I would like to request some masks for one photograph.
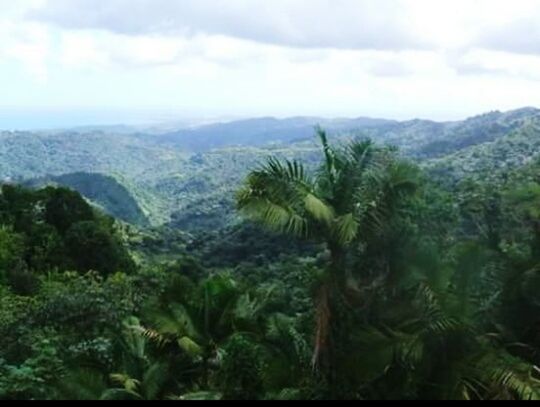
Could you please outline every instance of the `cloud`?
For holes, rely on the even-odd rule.
[[[540,28],[536,27],[540,14],[537,0],[264,0],[0,0],[0,77],[11,79],[2,83],[1,105],[13,104],[18,106],[169,107],[245,115],[289,114],[366,115],[408,118],[412,116],[459,117],[484,110],[506,109],[526,104],[540,105]],[[46,86],[36,87],[36,80],[45,82]]]
[[[448,58],[448,64],[454,68],[459,75],[486,76],[484,75],[503,77],[532,81],[540,81],[540,56],[536,55],[523,55],[502,51],[479,49],[472,49],[461,55],[454,55]]]
[[[74,69],[92,69],[105,70],[112,69],[137,70],[163,67],[182,68],[195,63],[200,67],[204,63],[207,67],[214,65],[222,69],[229,69],[240,68],[245,65],[254,65],[268,63],[273,59],[289,58],[298,62],[304,54],[311,54],[311,51],[301,51],[290,54],[287,50],[279,47],[264,45],[257,45],[249,42],[228,37],[199,35],[191,38],[141,35],[132,36],[92,30],[78,31],[68,31],[60,32],[59,50],[60,60],[64,65]],[[306,61],[312,61],[306,56]]]
[[[540,55],[540,15],[536,15],[531,17],[523,18],[502,26],[495,27],[481,34],[477,42],[481,46],[489,49],[524,54],[533,54]]]
[[[400,49],[425,47],[428,43],[416,32],[414,22],[407,20],[408,8],[406,0],[244,0],[48,0],[27,14],[29,18],[71,29],[100,29],[127,35],[158,35],[195,36],[200,34],[228,36],[262,43],[293,47],[306,48],[371,49]]]
[[[11,18],[11,19],[20,17],[34,9],[38,9],[44,6],[44,5],[47,0],[20,0],[18,1],[6,1],[0,2],[0,20],[5,19]]]
[[[30,74],[33,79],[41,83],[45,82],[48,76],[47,59],[50,54],[51,46],[51,42],[47,30],[38,25],[32,24],[21,25],[0,20],[0,59],[0,63],[14,61]]]
[[[296,48],[375,50],[400,50],[480,47],[517,53],[540,53],[540,11],[537,0],[468,0],[438,1],[426,0],[171,0],[23,0],[14,2],[23,5],[0,5],[0,11],[18,14],[26,8],[27,18],[69,30],[101,30],[128,36],[168,36],[174,38],[192,38],[202,36],[223,36],[260,43]]]

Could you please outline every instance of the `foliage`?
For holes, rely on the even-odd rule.
[[[428,160],[437,156],[434,167],[424,160],[424,171],[407,160],[395,149],[364,139],[331,143],[326,132],[318,131],[322,147],[318,153],[311,142],[271,147],[274,156],[264,164],[255,163],[268,149],[203,152],[183,161],[171,171],[190,168],[176,184],[177,173],[155,186],[172,201],[191,197],[189,208],[168,227],[138,228],[116,222],[88,204],[78,193],[62,188],[28,189],[5,184],[0,195],[0,399],[5,400],[335,400],[538,400],[540,389],[540,162],[515,158],[531,155],[530,147],[536,144],[536,110],[503,114],[495,113],[455,124],[373,122],[364,133],[389,142],[406,133],[418,144],[414,152],[405,140],[400,143],[406,153]],[[453,173],[456,178],[441,180],[443,155],[454,151],[452,165],[474,162],[492,175]],[[232,209],[234,188],[247,173],[247,177],[237,196],[243,222]],[[210,213],[227,226],[211,231]],[[115,142],[116,149],[127,149],[125,136]],[[123,169],[133,175],[136,165],[128,160]],[[493,171],[497,156],[509,164]],[[174,225],[188,224],[191,233],[174,229]],[[160,149],[148,153],[157,166]],[[214,178],[203,172],[208,168],[222,176]],[[202,197],[209,198],[207,206],[196,207]],[[105,157],[99,166],[112,167]],[[218,185],[232,173],[227,185]],[[506,150],[520,140],[515,151]],[[132,149],[142,148],[140,140]]]
[[[48,187],[38,191],[32,191],[16,186],[4,185],[0,195],[0,219],[3,223],[0,244],[8,247],[11,258],[7,258],[7,254],[1,255],[0,263],[0,275],[10,273],[2,268],[8,267],[12,274],[17,273],[19,279],[30,270],[34,272],[45,272],[56,269],[73,269],[83,273],[92,270],[107,274],[117,271],[130,272],[133,268],[133,263],[125,247],[117,235],[115,228],[115,221],[98,213],[77,193],[68,189]]]

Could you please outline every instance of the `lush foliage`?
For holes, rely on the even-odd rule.
[[[129,272],[133,270],[134,264],[115,231],[115,221],[98,213],[77,193],[67,189],[57,188],[48,188],[38,191],[27,190],[17,186],[4,185],[0,195],[0,279],[18,293],[28,294],[35,290],[38,283],[37,276],[53,270],[75,270],[82,273],[93,270],[106,274],[122,271]]]
[[[315,168],[323,157],[312,137],[313,129],[317,123],[324,125],[333,140],[343,142],[357,135],[370,138],[380,145],[395,145],[407,156],[420,161],[422,166],[435,169],[434,174],[454,181],[465,176],[491,173],[521,166],[537,156],[540,144],[540,133],[537,125],[540,112],[534,109],[521,109],[506,113],[494,112],[457,122],[442,123],[420,120],[401,122],[360,118],[332,120],[317,118],[274,119],[264,118],[183,129],[148,130],[121,128],[90,128],[73,131],[38,132],[0,132],[0,181],[19,182],[40,187],[48,184],[65,186],[74,189],[115,217],[134,224],[160,226],[165,224],[184,231],[207,231],[235,225],[238,221],[234,200],[234,193],[247,175],[270,155],[281,159],[300,160],[310,169]]]
[[[140,229],[113,221],[89,205],[79,194],[59,187],[33,191],[5,185],[0,196],[0,399],[200,400],[273,399],[460,399],[540,399],[540,163],[533,159],[495,171],[488,178],[457,173],[450,183],[442,167],[422,169],[411,163],[395,149],[362,139],[331,144],[325,132],[320,131],[321,151],[300,156],[280,150],[264,164],[255,164],[237,193],[238,214],[245,220],[214,231],[199,221],[191,234],[169,228]],[[511,117],[489,116],[476,119],[482,123],[496,121],[495,130],[514,132],[500,143],[519,136],[526,112]],[[463,135],[451,148],[468,149],[472,141]],[[225,212],[235,199],[231,193],[219,210]],[[459,129],[477,128],[477,122],[467,122]],[[199,188],[217,181],[201,178]],[[491,137],[486,133],[478,133],[482,143]],[[438,145],[436,155],[451,147]]]

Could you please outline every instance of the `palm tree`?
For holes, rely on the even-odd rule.
[[[194,388],[197,393],[200,389],[207,390],[212,387],[213,377],[221,367],[224,348],[235,335],[244,335],[258,339],[263,337],[266,326],[266,309],[272,294],[272,288],[255,292],[247,291],[227,274],[217,274],[196,284],[183,277],[175,278],[156,304],[152,304],[146,315],[151,328],[144,330],[144,336],[161,349],[177,356],[184,366],[184,371],[177,372],[177,376],[182,375],[189,389]]]
[[[110,375],[109,379],[115,387],[105,392],[102,398],[112,400],[154,400],[158,399],[166,394],[167,385],[170,381],[169,376],[171,372],[169,363],[154,359],[150,354],[149,350],[150,344],[148,339],[145,335],[146,331],[137,318],[132,317],[123,322],[124,331],[120,343],[120,371]]]
[[[122,333],[119,337],[119,355],[117,372],[109,375],[94,368],[78,368],[68,372],[60,386],[60,398],[80,400],[156,400],[166,396],[171,372],[169,363],[155,360],[149,352],[149,342],[145,334],[145,330],[135,316],[124,320]]]
[[[282,161],[270,157],[266,165],[250,174],[245,185],[238,193],[238,208],[254,220],[275,231],[304,239],[326,244],[330,255],[325,274],[319,286],[316,301],[316,334],[313,361],[314,367],[319,366],[330,347],[332,324],[332,315],[336,310],[335,304],[349,288],[354,287],[350,270],[346,266],[347,253],[353,248],[359,248],[373,237],[384,233],[387,222],[395,212],[403,198],[416,190],[416,168],[398,159],[394,149],[376,146],[370,140],[353,142],[339,149],[333,147],[329,144],[327,134],[319,128],[317,133],[321,141],[324,155],[324,163],[315,175],[310,175],[299,161]]]

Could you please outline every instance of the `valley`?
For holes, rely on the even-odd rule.
[[[234,194],[248,172],[271,156],[289,159],[300,159],[316,166],[321,158],[313,133],[317,125],[323,126],[337,143],[356,138],[369,138],[377,143],[396,146],[404,156],[412,158],[442,179],[451,182],[470,176],[495,176],[500,170],[515,169],[534,161],[540,151],[540,111],[531,107],[505,113],[493,112],[458,122],[441,123],[419,120],[400,122],[378,119],[345,119],[299,118],[279,120],[266,118],[202,126],[162,134],[130,132],[128,127],[119,132],[114,128],[95,128],[73,131],[0,133],[0,179],[42,186],[48,182],[74,188],[109,213],[117,216],[125,210],[127,214],[121,219],[139,226],[150,224],[154,226],[168,225],[187,231],[216,230],[233,224],[238,220],[233,210]]]
[[[493,112],[459,122],[395,121],[364,119],[256,119],[158,133],[126,128],[91,128],[45,132],[0,132],[0,289],[0,399],[154,400],[351,399],[540,399],[538,344],[540,233],[540,111],[528,108],[505,113]]]

